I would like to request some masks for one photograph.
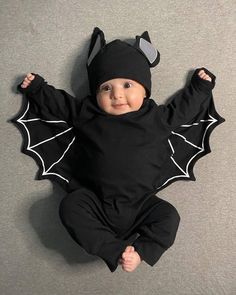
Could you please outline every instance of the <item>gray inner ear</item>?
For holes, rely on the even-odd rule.
[[[143,52],[151,64],[156,60],[158,53],[157,55],[157,50],[155,49],[151,43],[142,38],[140,38],[139,46],[140,48]]]
[[[89,66],[92,61],[99,51],[100,51],[101,47],[101,37],[102,36],[98,35],[94,46],[92,51],[89,57],[87,62],[88,66]]]

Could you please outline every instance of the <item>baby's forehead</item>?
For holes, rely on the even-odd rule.
[[[100,86],[101,86],[105,84],[120,83],[130,82],[140,84],[140,83],[136,81],[129,78],[125,78],[121,77],[122,78],[118,78],[110,79],[106,81],[101,83]]]

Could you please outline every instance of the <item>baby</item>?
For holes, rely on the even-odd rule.
[[[140,83],[134,80],[125,78],[121,78],[117,78],[111,79],[100,84],[96,90],[96,101],[99,107],[105,112],[112,115],[120,115],[136,111],[140,109],[147,94],[144,86]],[[135,270],[138,266],[141,263],[142,259],[139,254],[132,245],[128,245],[125,249],[121,256],[119,260],[119,264],[121,264],[124,271],[131,272]],[[32,73],[28,73],[24,79],[21,85],[22,88],[27,88],[36,77]],[[198,73],[199,77],[204,80],[212,81],[211,77],[202,69]]]
[[[125,272],[133,272],[143,260],[152,266],[158,261],[161,256],[174,242],[180,219],[178,212],[172,204],[155,195],[158,191],[172,181],[183,178],[192,173],[191,168],[182,176],[181,172],[185,172],[186,158],[195,160],[209,151],[209,132],[223,121],[214,109],[212,93],[215,83],[215,76],[204,68],[196,69],[189,84],[166,105],[158,105],[151,97],[151,68],[159,64],[160,54],[151,43],[147,30],[131,45],[118,39],[106,44],[103,32],[99,28],[95,28],[91,38],[87,63],[87,69],[91,94],[80,101],[64,91],[47,84],[42,76],[30,72],[18,86],[19,91],[26,95],[28,103],[22,117],[17,121],[27,129],[25,124],[28,123],[31,129],[31,134],[24,132],[27,141],[37,150],[30,154],[38,155],[43,162],[42,177],[58,181],[69,194],[61,201],[59,209],[60,219],[72,238],[90,254],[98,256],[104,260],[112,273],[120,264]],[[136,233],[140,235],[131,243],[130,239]]]

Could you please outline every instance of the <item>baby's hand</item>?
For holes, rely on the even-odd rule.
[[[30,84],[32,80],[34,80],[35,77],[36,76],[30,73],[28,73],[23,82],[21,85],[22,88],[27,88]]]
[[[198,74],[200,77],[201,78],[205,80],[207,80],[211,82],[212,80],[210,76],[206,74],[204,70],[202,70],[198,72]]]

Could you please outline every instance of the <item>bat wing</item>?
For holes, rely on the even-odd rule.
[[[40,118],[35,112],[34,108],[31,105],[30,101],[26,101],[28,102],[23,106],[22,110],[18,116],[11,120],[20,130],[22,132],[23,140],[22,152],[30,156],[35,160],[39,167],[39,170],[36,179],[40,180],[43,179],[48,179],[56,181],[68,192],[68,185],[72,176],[72,170],[75,164],[74,157],[74,143],[76,138],[73,127],[68,126],[67,122],[60,120],[55,120],[51,119],[49,120]]]
[[[210,135],[214,128],[225,121],[217,112],[214,105],[213,98],[204,104],[200,113],[195,117],[193,121],[185,125],[181,125],[177,129],[172,131],[168,141],[170,151],[169,156],[162,169],[160,181],[156,187],[157,191],[159,191],[177,180],[196,180],[193,171],[193,167],[197,160],[211,152],[209,141]]]
[[[75,144],[77,140],[74,127],[69,126],[67,122],[62,120],[55,120],[51,117],[46,118],[42,118],[38,115],[30,101],[27,101],[19,115],[10,121],[16,124],[22,132],[23,140],[22,152],[32,157],[40,167],[36,179],[49,179],[58,182],[66,191],[70,192],[73,188],[77,188],[79,183],[74,174],[77,168]],[[193,169],[194,165],[198,159],[211,152],[209,141],[210,135],[214,128],[225,121],[215,110],[213,98],[207,101],[193,121],[179,127],[171,132],[171,135],[168,140],[169,146],[169,155],[167,160],[162,167],[158,183],[156,185],[156,191],[159,191],[177,180],[195,180]]]

